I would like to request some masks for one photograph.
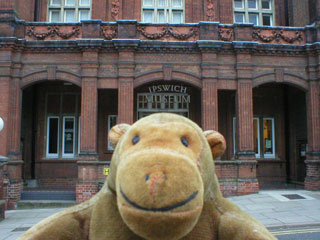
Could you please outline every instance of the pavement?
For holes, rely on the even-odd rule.
[[[231,197],[228,198],[242,209],[257,219],[269,229],[272,230],[295,227],[320,226],[320,191],[292,190],[273,190],[271,191],[261,191],[257,194]],[[47,209],[36,209],[14,210],[6,211],[6,219],[0,222],[0,240],[15,240],[29,228],[43,219],[55,213],[64,209],[65,208],[49,208]]]

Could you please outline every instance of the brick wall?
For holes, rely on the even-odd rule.
[[[94,195],[98,192],[98,184],[94,181],[95,182],[85,181],[87,182],[82,182],[77,184],[76,189],[76,198],[78,203],[80,203],[84,201],[88,200]]]
[[[76,196],[77,202],[81,202],[85,201],[89,199],[95,194],[98,192],[98,186],[99,182],[103,183],[105,181],[105,177],[103,174],[103,168],[108,167],[108,163],[104,162],[99,162],[99,164],[89,163],[91,162],[87,161],[85,162],[79,162],[78,169],[78,181],[76,185]]]
[[[15,182],[11,180],[10,179],[7,188],[7,209],[16,209],[17,205],[17,203],[20,199],[20,194],[23,188],[23,184],[22,180]]]
[[[320,188],[320,161],[318,160],[308,160],[306,161],[307,165],[307,176],[304,183],[305,183],[305,189],[310,190],[319,190]]]
[[[4,168],[4,164],[2,163],[0,163],[0,221],[5,218],[5,214],[7,199],[7,180],[5,174]]]
[[[217,178],[218,176],[221,191],[224,196],[242,195],[246,194],[255,193],[259,191],[259,184],[256,178],[256,165],[255,161],[251,162],[240,161],[236,161],[216,160],[215,162],[216,170]]]
[[[19,18],[28,21],[34,21],[34,16],[35,10],[34,12],[35,6],[35,0],[26,0],[20,1],[22,0],[16,0],[16,9]]]
[[[309,9],[309,4],[308,0],[289,0],[288,2],[288,6],[289,14],[288,12],[289,18],[289,25],[292,26],[304,26],[310,24]]]

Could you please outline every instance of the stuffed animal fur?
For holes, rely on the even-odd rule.
[[[263,225],[242,211],[234,204],[222,197],[214,167],[214,159],[222,154],[225,149],[225,141],[222,135],[214,131],[203,132],[196,124],[184,117],[173,114],[160,113],[151,115],[140,120],[131,126],[126,124],[120,124],[112,128],[108,138],[116,147],[111,161],[110,174],[102,189],[90,200],[56,214],[40,222],[25,233],[19,240],[121,240],[135,239],[166,240],[173,240],[178,239],[189,240],[267,240],[276,239]]]

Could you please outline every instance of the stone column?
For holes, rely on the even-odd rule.
[[[76,194],[77,202],[82,202],[89,199],[98,191],[97,174],[97,166],[98,156],[97,149],[98,107],[98,92],[97,85],[98,63],[98,51],[85,51],[82,56],[82,84],[81,107],[81,130],[80,151],[78,163],[78,181],[76,187]]]
[[[0,221],[4,216],[4,212],[6,208],[8,201],[7,193],[8,181],[7,176],[6,178],[7,173],[8,151],[8,139],[9,133],[8,129],[9,123],[8,125],[9,117],[9,96],[10,82],[7,77],[0,77],[0,116],[4,122],[4,126],[0,133],[0,190],[0,204],[0,209],[1,207],[0,216]],[[0,72],[5,72],[4,66],[0,63]]]
[[[1,101],[0,108],[0,117],[3,119],[4,123],[4,127],[0,133],[0,147],[1,145],[0,152],[0,156],[3,156],[7,157],[8,155],[8,143],[9,127],[8,129],[9,123],[9,102],[10,82],[8,78],[9,77],[0,77],[0,103]],[[4,68],[0,65],[0,71],[3,72]]]
[[[203,130],[214,130],[218,131],[218,97],[217,80],[211,79],[204,79],[202,85],[202,126]]]
[[[236,156],[235,156],[238,166],[237,194],[244,194],[256,192],[259,190],[258,183],[256,176],[256,166],[257,162],[255,159],[253,132],[253,103],[252,74],[251,55],[248,53],[237,53],[237,79],[236,104]]]
[[[253,115],[252,92],[252,84],[251,80],[239,80],[237,84],[236,101],[236,144],[237,154],[238,158],[243,159],[241,158],[250,159],[254,159],[254,155],[255,155],[253,151],[254,147],[253,136]]]
[[[134,51],[120,51],[119,54],[118,70],[119,74],[118,87],[118,123],[123,123],[132,124],[134,121],[134,88],[133,84],[134,76],[134,71],[135,67],[134,62]]]
[[[217,76],[217,64],[218,66],[217,54],[214,52],[205,52],[203,49],[202,56],[202,104],[202,126],[203,130],[214,130],[218,131],[218,97]]]
[[[82,78],[82,83],[81,106],[81,134],[80,153],[81,157],[84,156],[88,161],[88,157],[91,160],[96,160],[97,148],[97,128],[98,100],[97,83],[97,79]]]
[[[10,82],[10,94],[9,117],[9,125],[8,146],[8,155],[9,161],[7,165],[7,169],[9,182],[8,187],[8,209],[15,209],[17,203],[20,199],[20,194],[23,188],[22,171],[22,167],[23,163],[22,156],[20,148],[21,136],[20,137],[21,129],[21,97],[22,93],[19,84],[19,79],[12,79]]]
[[[307,119],[308,129],[308,148],[306,164],[306,168],[305,189],[312,190],[320,190],[320,85],[319,81],[310,81],[309,86],[309,90],[307,94]]]
[[[19,78],[13,78],[12,75],[18,76],[20,67],[18,63],[12,64],[12,51],[0,51],[0,71],[2,76],[0,78],[0,116],[4,121],[4,128],[0,133],[0,157],[8,157],[8,162],[4,169],[8,178],[7,193],[6,199],[8,208],[13,210],[16,206],[16,202],[20,200],[20,193],[22,189],[22,166],[23,162],[20,150],[20,139],[21,117],[21,90],[19,86]]]

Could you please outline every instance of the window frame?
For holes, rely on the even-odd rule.
[[[61,22],[61,10],[55,9],[50,9],[48,15],[49,13],[49,22],[53,22],[52,19],[52,12],[57,11],[55,12],[59,12],[59,22]]]
[[[61,1],[65,1],[64,0],[60,0],[60,4],[53,4],[53,1],[55,0],[50,0],[49,2],[49,6],[56,6],[61,7],[62,3],[61,5]]]
[[[60,117],[58,116],[48,116],[47,119],[47,133],[46,150],[46,157],[49,158],[57,158],[59,157],[60,149]],[[50,119],[58,119],[58,123],[57,138],[57,153],[55,154],[49,153],[49,149],[50,131],[49,122],[50,124]]]
[[[47,15],[47,21],[49,22],[53,22],[52,19],[52,12],[55,11],[59,11],[60,14],[58,23],[59,22],[67,23],[66,22],[66,11],[70,10],[74,10],[74,19],[75,19],[72,23],[76,22],[80,22],[80,12],[84,10],[88,10],[89,12],[87,21],[91,19],[92,9],[92,0],[89,0],[89,5],[84,5],[80,4],[82,0],[75,0],[75,5],[67,5],[67,0],[61,0],[60,5],[55,4],[51,4],[53,0],[48,0]]]
[[[185,23],[185,0],[181,0],[182,4],[181,3],[181,7],[174,6],[173,3],[174,0],[165,0],[165,4],[164,6],[160,6],[159,4],[159,0],[152,0],[152,5],[144,5],[144,0],[141,0],[141,22],[145,23],[166,23],[177,24],[181,24]],[[179,23],[173,23],[173,12],[182,12],[181,17],[181,22]],[[153,13],[153,17],[152,15],[153,20],[150,22],[148,20],[148,22],[144,20],[144,11],[152,11]],[[161,11],[165,12],[164,13],[165,20],[164,22],[160,22],[159,19],[159,14],[157,14]]]
[[[242,0],[243,6],[242,8],[236,8],[235,5],[235,1],[233,0],[233,19],[234,23],[241,23],[241,22],[236,22],[236,16],[235,18],[236,13],[239,13],[244,14],[244,22],[242,22],[243,23],[250,23],[249,20],[249,15],[252,14],[257,14],[258,16],[258,21],[257,25],[262,26],[274,26],[275,20],[275,4],[274,0],[269,0],[270,2],[270,9],[263,9],[262,6],[262,0],[257,0],[257,7],[256,9],[248,7],[248,1],[250,0]],[[270,19],[270,25],[263,25],[263,15],[267,15],[271,16]]]
[[[264,141],[263,144],[263,154],[264,158],[275,158],[275,118],[273,117],[263,117],[262,120],[262,124],[264,121],[265,120],[271,120],[272,122],[272,151],[273,149],[272,154],[266,154],[264,148]],[[262,137],[263,141],[264,139],[264,132],[262,127],[263,136]],[[262,125],[263,128],[263,124]]]
[[[63,121],[62,138],[62,143],[61,154],[62,158],[74,158],[75,156],[75,147],[76,129],[76,120],[75,116],[63,116]],[[73,152],[72,154],[68,153],[65,153],[65,123],[65,119],[67,119],[68,118],[72,118],[73,120],[73,135],[74,133],[73,142]]]
[[[233,131],[232,135],[233,137],[233,152],[235,156],[237,152],[236,145],[236,117],[231,118],[233,119],[233,123],[232,123],[233,125],[233,129],[232,127]]]
[[[258,153],[255,153],[255,157],[258,159],[272,159],[276,157],[276,151],[275,146],[276,148],[275,139],[276,141],[275,132],[275,118],[273,117],[254,117],[252,121],[257,120],[257,128],[256,126],[257,135],[258,143],[257,141]],[[273,153],[271,154],[266,154],[264,150],[264,144],[263,139],[264,141],[263,125],[263,121],[265,120],[272,120],[272,145]],[[234,156],[237,152],[236,145],[236,117],[232,117],[232,128],[233,150]],[[259,123],[262,121],[262,124]]]
[[[118,115],[108,115],[108,121],[107,119],[108,123],[108,129],[107,140],[108,138],[107,142],[108,142],[107,146],[107,150],[110,151],[114,151],[114,149],[110,144],[110,142],[108,136],[111,129],[114,125],[111,127],[111,118],[115,117],[116,119],[116,124],[118,124]]]
[[[256,120],[257,120],[257,125],[256,129],[257,133],[257,138],[258,140],[257,145],[258,149],[258,153],[255,153],[255,157],[258,158],[262,157],[261,156],[261,146],[260,131],[260,121],[259,117],[255,117],[254,116],[253,121]],[[254,140],[255,142],[255,139]]]
[[[80,149],[81,145],[80,146],[81,142],[81,116],[79,116],[78,119],[78,134],[77,132],[78,140],[78,156],[79,156],[81,148]]]

